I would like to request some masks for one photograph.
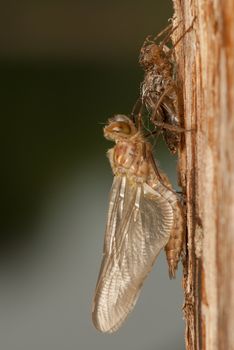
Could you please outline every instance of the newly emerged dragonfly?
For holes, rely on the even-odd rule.
[[[116,145],[107,152],[114,175],[113,185],[111,191],[105,236],[103,258],[94,296],[93,307],[93,323],[98,330],[111,333],[117,330],[122,324],[137,301],[143,282],[151,270],[157,256],[162,248],[165,248],[169,269],[169,276],[174,278],[182,247],[184,226],[182,209],[176,193],[172,190],[170,182],[164,174],[157,169],[152,152],[152,146],[145,138],[142,131],[137,128],[133,121],[124,115],[117,115],[110,120],[104,129],[104,134],[107,139],[114,141]]]

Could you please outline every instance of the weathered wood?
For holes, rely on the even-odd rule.
[[[180,82],[183,89],[184,119],[185,128],[192,131],[186,132],[184,146],[180,153],[180,159],[181,183],[186,193],[187,221],[187,258],[184,264],[184,283],[185,301],[184,312],[186,323],[186,350],[193,350],[234,350],[234,344],[234,0],[195,0],[187,1],[173,0],[175,12],[175,23],[182,22],[174,36],[174,41],[190,26],[195,17],[193,28],[176,47],[176,56],[178,61]]]

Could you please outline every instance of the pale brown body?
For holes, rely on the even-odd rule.
[[[137,129],[134,124],[128,117],[121,115],[116,115],[103,130],[106,138],[115,141],[116,146],[107,152],[114,174],[114,178],[110,198],[104,244],[103,258],[95,292],[92,316],[95,327],[102,332],[114,332],[120,327],[133,308],[137,300],[144,281],[148,275],[161,249],[165,248],[169,267],[170,278],[175,276],[183,241],[183,217],[182,210],[176,194],[171,188],[169,181],[164,174],[158,172],[152,156],[151,146]]]
[[[181,205],[176,195],[171,188],[171,184],[166,176],[161,170],[158,175],[155,171],[155,164],[153,164],[152,147],[143,137],[140,132],[136,132],[130,139],[126,139],[118,140],[115,147],[108,151],[108,155],[112,168],[114,174],[117,175],[119,173],[126,174],[131,181],[138,182],[145,182],[152,188],[161,193],[167,193],[167,197],[173,207],[174,215],[174,225],[170,234],[170,238],[165,248],[169,269],[169,273],[170,277],[175,277],[175,274],[183,245],[184,225],[184,219]],[[105,132],[108,138],[108,128],[107,126]],[[114,123],[111,127],[115,127]]]

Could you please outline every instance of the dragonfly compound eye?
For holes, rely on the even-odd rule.
[[[117,122],[116,124],[115,122],[112,128],[112,132],[125,134],[127,135],[131,134],[131,129],[129,125],[127,123],[123,122]]]
[[[128,117],[124,115],[116,115],[108,120],[108,124],[104,127],[104,135],[107,139],[116,141],[117,142],[122,140],[123,141],[129,139],[133,136],[137,134],[138,131],[133,121]]]

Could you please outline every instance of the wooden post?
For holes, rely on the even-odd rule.
[[[190,26],[194,19],[193,29],[188,33],[184,37],[176,47],[176,55],[178,63],[180,84],[183,89],[184,119],[185,128],[192,132],[186,132],[184,146],[181,151],[179,164],[180,168],[182,186],[186,192],[187,222],[187,256],[184,266],[184,289],[185,297],[184,314],[186,322],[186,350],[234,350],[234,344],[234,0],[173,0],[175,13],[174,23],[182,21],[174,36],[174,41]]]

